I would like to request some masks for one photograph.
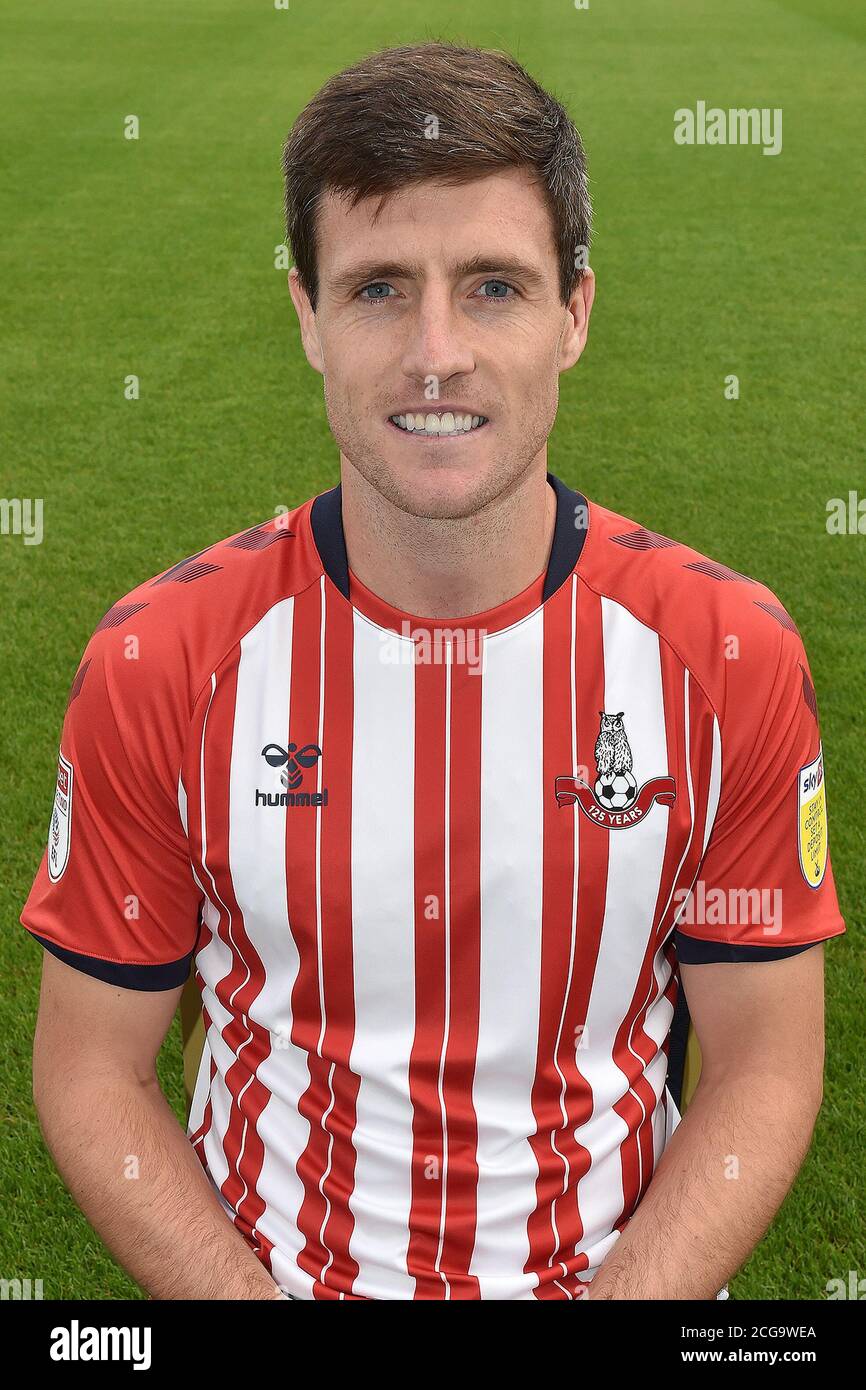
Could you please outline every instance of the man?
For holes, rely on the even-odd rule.
[[[35,1054],[35,1096],[47,1141],[74,1196],[114,1255],[154,1297],[372,1299],[714,1298],[760,1239],[802,1164],[821,1099],[823,1054],[822,941],[843,932],[827,852],[821,745],[809,665],[792,620],[764,586],[588,501],[546,470],[560,375],[575,365],[586,343],[595,279],[585,264],[590,214],[581,141],[563,109],[507,55],[432,44],[383,52],[332,78],[298,118],[285,150],[292,292],[307,360],[323,378],[328,422],[340,451],[340,485],[171,567],[114,604],[89,641],[66,708],[50,844],[21,919],[47,949]],[[193,961],[207,1035],[186,1140],[156,1084],[154,1061]],[[704,1056],[701,1082],[682,1122],[665,1085],[670,1026],[681,980]]]

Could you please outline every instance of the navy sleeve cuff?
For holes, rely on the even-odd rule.
[[[768,961],[790,957],[809,949],[820,942],[783,946],[753,946],[700,940],[676,929],[674,936],[675,948],[679,962],[685,964],[695,964],[725,962],[749,962]]]
[[[66,964],[82,972],[107,983],[127,989],[143,991],[158,991],[176,988],[184,984],[190,973],[193,951],[178,960],[162,964],[134,964],[114,962],[68,950],[32,931],[30,933],[46,950]]]

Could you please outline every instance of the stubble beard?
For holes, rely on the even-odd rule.
[[[410,461],[402,473],[372,441],[372,430],[366,431],[361,421],[341,402],[328,397],[326,391],[325,400],[330,430],[342,454],[370,487],[395,509],[414,518],[439,522],[462,521],[481,512],[503,493],[511,489],[525,473],[546,442],[552,428],[556,407],[554,402],[549,423],[540,417],[531,420],[531,434],[525,432],[517,442],[498,438],[495,460],[487,456],[471,486],[461,486],[458,492],[448,485],[449,468],[436,468],[434,452],[432,465],[419,459],[419,472],[413,480]],[[424,472],[430,482],[419,486],[417,480]],[[450,449],[450,445],[433,443],[430,452],[439,448]],[[402,446],[395,440],[397,447],[409,448],[422,446]]]

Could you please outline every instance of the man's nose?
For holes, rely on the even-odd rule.
[[[426,284],[421,292],[409,317],[402,367],[406,375],[421,379],[431,377],[444,381],[455,375],[473,372],[476,357],[471,342],[470,323],[452,289],[442,284]]]

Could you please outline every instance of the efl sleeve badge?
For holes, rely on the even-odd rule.
[[[55,797],[48,837],[47,869],[51,882],[57,882],[67,867],[70,844],[73,783],[74,770],[72,765],[60,752],[58,756],[58,770]]]
[[[800,769],[798,776],[798,842],[800,866],[806,882],[814,889],[818,888],[823,880],[826,868],[828,840],[825,790],[822,747],[819,747],[818,757]]]

